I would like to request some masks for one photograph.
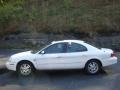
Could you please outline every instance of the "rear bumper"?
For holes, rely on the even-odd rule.
[[[12,62],[8,62],[10,61],[6,62],[6,65],[7,69],[14,71],[16,71],[16,63]]]
[[[117,63],[118,58],[117,57],[113,57],[107,60],[104,60],[102,63],[103,67],[112,65]]]

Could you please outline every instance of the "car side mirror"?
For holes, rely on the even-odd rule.
[[[45,54],[45,51],[41,51],[41,54]]]

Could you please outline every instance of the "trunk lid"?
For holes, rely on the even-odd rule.
[[[102,48],[100,49],[104,52],[113,53],[113,50],[111,49],[106,48]]]

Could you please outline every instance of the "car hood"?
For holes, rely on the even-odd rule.
[[[27,52],[23,52],[12,55],[11,58],[17,58],[30,55],[32,54],[31,51],[25,51]]]

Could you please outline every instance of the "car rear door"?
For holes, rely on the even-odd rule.
[[[68,69],[77,68],[81,68],[85,65],[83,63],[85,62],[83,61],[87,59],[87,48],[84,46],[80,44],[76,43],[73,43],[71,42],[67,44],[67,51],[63,56],[62,54],[61,62],[64,57],[64,63],[61,65],[65,66],[63,67]]]

